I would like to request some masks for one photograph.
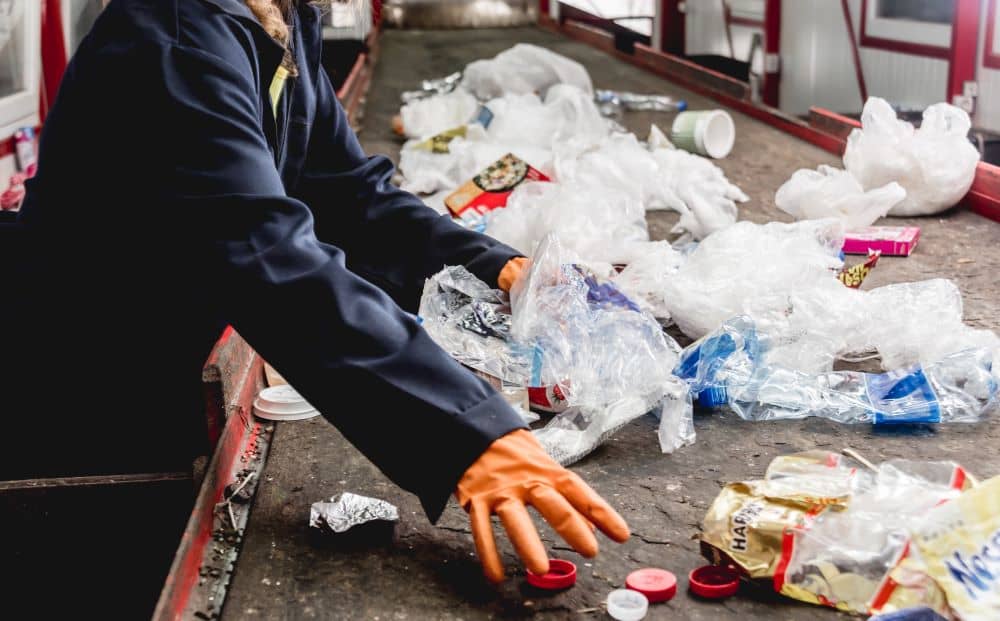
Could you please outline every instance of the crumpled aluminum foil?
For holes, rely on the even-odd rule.
[[[623,110],[634,111],[648,110],[653,111],[676,111],[686,109],[686,104],[683,100],[679,100],[663,95],[639,94],[628,92],[620,92],[608,90],[596,90],[595,95],[595,101],[598,105],[600,110],[606,117],[619,113]]]
[[[426,80],[421,81],[421,90],[405,91],[401,94],[401,98],[404,103],[426,98],[434,95],[445,94],[449,93],[455,90],[462,78],[462,72],[456,72],[442,78]]]
[[[343,533],[355,526],[374,521],[398,522],[399,516],[397,507],[383,500],[362,496],[348,492],[344,492],[326,501],[316,502],[312,504],[309,523],[310,527],[321,529],[328,529],[335,533]]]

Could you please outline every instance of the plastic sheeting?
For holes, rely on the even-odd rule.
[[[484,100],[510,93],[515,94],[544,93],[554,84],[568,84],[576,87],[590,95],[594,92],[589,74],[580,63],[536,45],[520,43],[490,59],[478,60],[468,64],[463,72],[462,87]]]
[[[924,110],[921,127],[915,130],[910,123],[897,119],[895,112],[885,100],[873,97],[866,102],[862,115],[862,129],[854,129],[849,136],[843,159],[846,168],[868,191],[897,181],[907,192],[906,198],[891,209],[890,215],[905,216],[933,214],[952,207],[968,192],[975,175],[979,154],[966,138],[972,124],[966,111],[946,103],[935,104]]]
[[[788,181],[779,188],[775,196],[775,206],[799,220],[834,217],[840,219],[848,230],[869,226],[882,217],[888,214],[891,209],[905,199],[906,191],[897,183],[893,182],[866,192],[860,183],[849,172],[824,165],[815,170],[803,169],[796,171]]]
[[[849,289],[833,276],[843,265],[838,253],[843,243],[843,228],[838,220],[820,220],[788,224],[740,222],[704,239],[674,274],[664,277],[663,297],[653,301],[663,306],[680,329],[691,338],[700,338],[731,318],[743,314],[753,319],[759,332],[769,336],[768,363],[803,372],[830,371],[836,358],[871,352],[879,353],[887,371],[919,362],[934,361],[966,348],[979,347],[1000,353],[1000,339],[993,332],[964,325],[961,295],[953,282],[941,279],[891,285],[867,291]]]

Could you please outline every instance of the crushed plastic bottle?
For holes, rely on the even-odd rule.
[[[702,406],[713,407],[726,404],[745,420],[772,420],[820,417],[843,423],[871,423],[877,425],[912,423],[947,423],[976,422],[997,402],[998,384],[992,373],[992,351],[980,348],[963,350],[929,364],[917,364],[880,374],[845,371],[812,374],[764,363],[768,340],[759,336],[752,319],[742,316],[725,322],[719,329],[684,350],[674,374],[686,381]]]

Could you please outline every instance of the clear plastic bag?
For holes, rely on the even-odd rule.
[[[956,484],[959,467],[952,462],[923,462],[907,460],[891,460],[881,464],[875,474],[861,469],[851,476],[853,488],[845,509],[823,511],[806,527],[793,530],[795,541],[786,570],[783,590],[803,599],[797,592],[803,592],[831,606],[859,613],[870,612],[883,582],[905,552],[913,529],[933,507],[958,497],[962,492],[961,486]],[[936,596],[933,588],[929,602],[941,603]]]
[[[476,115],[480,105],[475,97],[465,90],[457,89],[451,92],[413,101],[402,106],[400,110],[404,131],[409,138],[425,139],[444,131],[469,123]]]
[[[533,353],[530,349],[518,346],[510,336],[511,319],[509,302],[504,292],[491,289],[462,266],[453,266],[444,269],[426,282],[418,311],[423,327],[435,342],[462,364],[516,386],[529,386],[531,377]]]
[[[580,63],[544,48],[532,44],[520,43],[490,59],[478,60],[467,65],[463,72],[462,86],[483,101],[510,93],[515,94],[544,93],[554,84],[570,84],[593,96],[593,87],[589,74]]]
[[[662,303],[677,326],[691,338],[701,338],[735,315],[751,316],[760,334],[768,335],[767,364],[813,375],[832,370],[834,361],[871,353],[882,356],[883,369],[893,370],[920,362],[933,362],[965,349],[982,348],[1000,353],[1000,339],[992,331],[975,329],[963,323],[961,295],[953,282],[941,279],[896,284],[865,291],[847,288],[834,276],[844,263],[837,257],[844,240],[841,222],[832,219],[788,224],[774,223],[759,225],[743,221],[708,237],[695,248],[675,273],[664,274]]]
[[[670,375],[680,349],[652,317],[641,312],[636,304],[615,287],[609,278],[611,271],[595,272],[581,263],[577,256],[563,247],[556,236],[549,236],[540,243],[528,277],[516,283],[512,293],[514,316],[511,333],[520,341],[534,343],[541,356],[541,384],[559,386],[571,409],[554,418],[538,435],[551,454],[562,463],[570,463],[589,453],[613,432],[633,419],[660,406],[667,410],[664,434],[677,437],[661,439],[661,444],[671,450],[693,440],[693,425],[686,424],[685,417],[690,417],[690,409],[685,410],[685,387]]]
[[[487,216],[485,233],[532,256],[541,240],[550,234],[557,233],[566,248],[592,262],[618,263],[626,262],[636,254],[630,247],[637,243],[649,243],[643,206],[632,197],[615,192],[599,184],[582,185],[542,182],[521,184],[510,196],[504,209],[495,210]]]
[[[898,183],[906,190],[906,198],[891,209],[890,215],[903,216],[926,215],[940,212],[953,206],[968,192],[975,175],[979,154],[966,137],[972,124],[966,111],[946,103],[935,104],[925,109],[921,127],[915,130],[911,124],[898,119],[895,112],[885,100],[871,96],[866,103],[862,115],[862,129],[854,129],[849,136],[843,159],[846,168],[867,191],[894,182]]]
[[[887,214],[892,207],[900,203],[906,196],[906,191],[897,183],[893,182],[866,192],[860,183],[849,172],[823,165],[816,170],[803,169],[796,171],[788,181],[779,188],[775,196],[775,206],[799,220],[818,219],[832,217],[840,219],[847,230],[868,226]]]

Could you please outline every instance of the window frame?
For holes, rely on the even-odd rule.
[[[41,2],[27,2],[20,17],[25,29],[21,44],[21,57],[24,85],[20,91],[0,97],[0,138],[13,135],[21,127],[37,125],[41,75],[41,44],[40,40],[41,18]]]
[[[931,57],[946,60],[950,57],[952,36],[954,25],[933,24],[897,18],[883,18],[877,16],[878,0],[862,0],[860,44],[862,47],[887,50],[912,55]],[[895,36],[888,34],[889,27],[902,33]]]

